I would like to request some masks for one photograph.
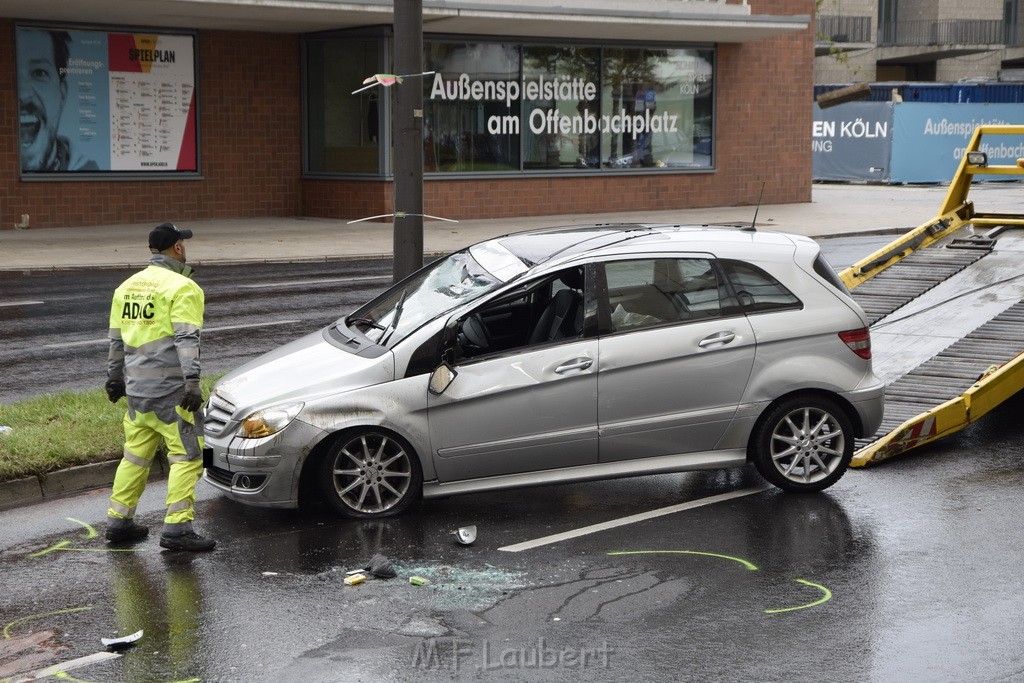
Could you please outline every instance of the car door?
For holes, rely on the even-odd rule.
[[[437,477],[444,482],[590,464],[597,462],[597,339],[585,332],[583,269],[574,269],[522,287],[519,293],[483,305],[456,323],[465,327],[459,337],[454,379],[440,395],[431,395],[428,401],[428,421]],[[506,321],[510,311],[529,311],[517,334],[510,334],[507,325],[492,337],[486,325]],[[559,309],[560,315],[549,314],[558,301],[575,300],[575,307],[570,311]],[[466,325],[483,325],[483,331],[464,330]]]
[[[599,327],[598,419],[600,434],[600,462],[713,450],[732,420],[752,370],[755,348],[752,328],[733,300],[710,256],[621,259],[596,266]]]

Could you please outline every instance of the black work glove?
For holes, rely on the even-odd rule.
[[[108,379],[104,387],[107,394],[108,398],[112,403],[116,403],[118,400],[126,395],[126,388],[124,380]]]
[[[185,381],[184,395],[179,405],[184,409],[190,412],[194,412],[200,408],[202,404],[202,391],[198,379],[190,379]]]

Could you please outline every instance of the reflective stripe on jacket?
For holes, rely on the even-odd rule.
[[[150,266],[129,278],[116,289],[111,306],[109,329],[108,379],[124,379],[128,396],[155,398],[182,391],[185,379],[198,379],[200,375],[200,331],[203,323],[204,291],[189,278],[192,269],[162,254],[151,257]]]

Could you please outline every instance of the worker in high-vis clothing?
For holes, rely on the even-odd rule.
[[[134,521],[136,506],[146,486],[152,462],[161,441],[167,446],[169,469],[165,516],[159,546],[172,550],[203,551],[213,550],[217,542],[200,535],[193,529],[195,489],[203,470],[203,418],[200,382],[200,340],[204,311],[204,291],[191,278],[193,271],[187,264],[184,240],[192,238],[192,230],[181,230],[171,223],[162,223],[149,233],[150,265],[126,280],[115,291],[110,312],[107,394],[112,403],[127,396],[127,411],[123,420],[125,436],[124,453],[115,475],[105,536],[111,544],[135,543],[148,537],[148,528]]]

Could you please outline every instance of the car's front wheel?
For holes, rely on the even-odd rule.
[[[397,515],[407,510],[419,499],[422,489],[422,472],[417,456],[405,441],[386,431],[378,429],[366,429],[345,434],[330,449],[321,463],[320,478],[321,490],[326,501],[340,514],[355,518],[373,518]]]
[[[762,476],[777,487],[789,492],[809,492],[822,490],[832,485],[845,473],[853,454],[854,437],[850,419],[836,401],[824,396],[793,396],[772,406],[759,422],[753,435],[751,458]]]

